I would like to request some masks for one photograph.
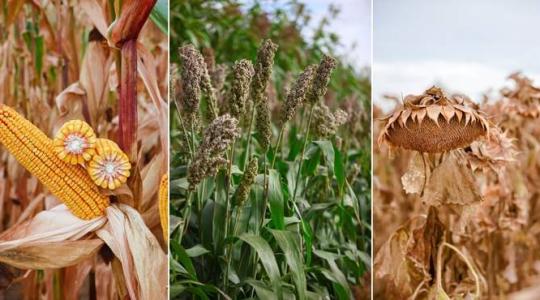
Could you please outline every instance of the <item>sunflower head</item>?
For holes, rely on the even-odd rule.
[[[515,73],[507,77],[515,82],[515,88],[505,88],[501,90],[501,93],[505,102],[505,111],[509,113],[516,113],[526,118],[536,119],[536,118],[540,117],[540,87],[533,85],[533,81],[520,73]]]
[[[54,147],[55,151],[60,158],[65,161],[72,164],[80,164],[90,160],[95,153],[96,140],[97,140],[95,133],[88,123],[80,120],[72,120],[64,124],[57,133],[54,139]]]
[[[489,134],[489,124],[486,118],[477,110],[472,102],[463,96],[455,96],[449,97],[445,96],[440,88],[432,87],[419,96],[410,95],[405,98],[403,106],[392,114],[384,118],[385,125],[379,137],[378,144],[387,143],[392,146],[427,153],[438,153],[465,147],[480,137]]]
[[[96,145],[96,154],[89,164],[87,169],[93,181],[100,187],[113,190],[119,187],[126,182],[130,174],[131,165],[128,157],[119,147],[115,142],[107,139],[98,139]]]

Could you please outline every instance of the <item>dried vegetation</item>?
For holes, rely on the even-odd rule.
[[[159,22],[145,22],[157,1],[106,1],[84,0],[62,1],[9,1],[2,1],[0,24],[0,194],[0,298],[17,299],[158,299],[166,296],[167,260],[158,205],[158,192],[161,178],[167,171],[167,106],[163,97],[167,94],[167,36]]]
[[[374,164],[374,294],[377,299],[403,298],[426,299],[537,299],[540,292],[538,285],[540,281],[540,208],[538,204],[540,167],[539,152],[540,121],[538,112],[540,91],[529,79],[520,74],[512,74],[509,78],[515,82],[514,86],[501,89],[499,97],[476,103],[461,95],[446,95],[438,88],[431,88],[419,96],[408,96],[393,114],[376,123],[375,133],[379,138],[379,147],[375,147]],[[374,112],[375,118],[382,118],[382,111],[375,106]]]

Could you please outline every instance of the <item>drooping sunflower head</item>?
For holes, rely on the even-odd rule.
[[[505,104],[504,107],[505,112],[512,114],[517,114],[527,118],[534,119],[540,117],[540,87],[533,85],[533,80],[519,73],[514,73],[507,77],[515,82],[515,88],[503,88],[501,92]]]
[[[55,151],[60,158],[65,161],[72,164],[81,164],[90,160],[95,153],[96,140],[97,140],[96,136],[90,125],[83,121],[79,120],[73,120],[65,123],[59,130],[54,139],[54,146]]]
[[[117,144],[110,140],[106,139],[98,139],[96,145],[96,155],[94,156],[87,169],[93,181],[100,187],[112,190],[116,189],[126,182],[130,174],[131,165],[128,156],[123,152],[121,150]]]
[[[410,95],[405,98],[403,106],[390,115],[383,119],[385,125],[378,139],[379,145],[386,142],[392,146],[427,153],[439,153],[467,146],[480,137],[489,134],[489,123],[482,113],[476,109],[474,104],[464,96],[455,96],[447,97],[440,88],[432,87],[420,95]]]

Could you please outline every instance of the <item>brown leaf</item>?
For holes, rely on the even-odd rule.
[[[12,248],[0,252],[0,261],[19,268],[26,269],[41,269],[62,268],[76,264],[95,255],[95,254],[103,244],[102,240],[96,239],[90,240],[68,241],[35,244],[32,246],[21,246]]]
[[[79,80],[80,85],[86,93],[86,101],[88,112],[90,118],[89,123],[95,128],[97,128],[98,120],[102,119],[105,111],[108,108],[107,101],[109,90],[108,82],[109,80],[111,66],[113,62],[113,57],[110,52],[108,47],[100,40],[94,40],[89,42],[87,50],[82,64],[82,68]]]
[[[161,248],[157,240],[147,227],[138,212],[132,208],[122,204],[110,206],[106,211],[109,222],[101,229],[97,231],[98,236],[104,240],[121,263],[126,286],[130,297],[134,299],[161,299],[166,297],[167,293],[167,257]]]
[[[445,157],[440,165],[435,168],[432,173],[429,181],[425,189],[422,200],[429,205],[453,204],[464,205],[470,204],[481,200],[477,191],[477,187],[472,172],[462,161],[458,160],[454,152],[449,152]]]
[[[426,167],[423,159],[421,154],[415,151],[412,157],[411,157],[407,171],[401,178],[403,188],[407,194],[420,194],[424,187],[426,176]]]
[[[99,31],[102,36],[107,36],[107,21],[105,16],[105,12],[103,8],[96,0],[81,0],[80,5],[84,12],[88,15],[89,19],[93,24]]]
[[[54,129],[53,131],[55,132],[66,122],[73,119],[84,119],[84,114],[83,112],[86,93],[84,89],[79,82],[75,82],[69,86],[58,95],[55,100],[58,109],[60,114],[55,123]]]
[[[79,239],[87,234],[92,232],[103,225],[106,221],[105,217],[96,218],[92,220],[83,220],[78,218],[71,213],[63,203],[50,210],[43,211],[38,214],[31,220],[11,228],[0,235],[0,252],[18,248]]]

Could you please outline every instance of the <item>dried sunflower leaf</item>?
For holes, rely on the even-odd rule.
[[[424,161],[421,154],[415,151],[410,160],[408,169],[406,173],[401,177],[401,181],[404,189],[407,194],[420,194],[424,186],[426,175]]]

